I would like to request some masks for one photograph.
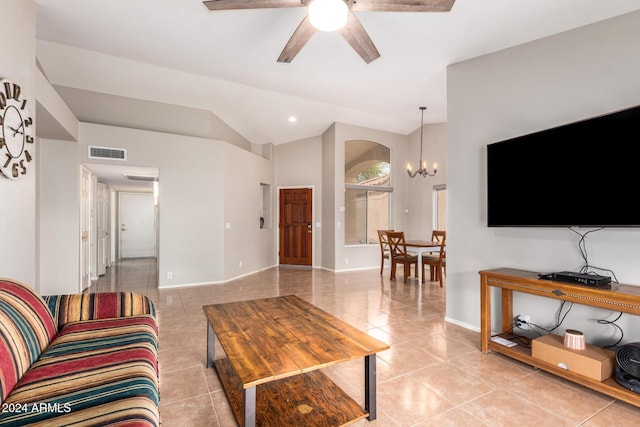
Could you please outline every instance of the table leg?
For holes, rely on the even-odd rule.
[[[491,334],[491,291],[487,281],[487,277],[483,275],[481,278],[480,299],[481,331],[481,351],[486,354],[490,351],[488,347]]]
[[[502,315],[502,319],[501,332],[510,332],[513,328],[512,329],[513,319],[513,290],[504,288],[501,288],[501,297],[502,307],[501,311]]]
[[[256,386],[244,389],[243,390],[243,427],[255,427],[256,423]]]
[[[419,249],[417,251],[417,264],[416,268],[418,269],[417,275],[416,275],[418,279],[418,283],[420,286],[423,282],[422,281],[422,273],[423,269],[422,264],[422,254],[423,250]]]
[[[365,409],[369,414],[367,418],[370,421],[375,420],[377,416],[376,395],[376,354],[365,356],[364,362],[365,372]]]
[[[206,367],[209,368],[214,366],[215,357],[215,334],[211,325],[207,322],[208,326],[207,337],[207,362]]]

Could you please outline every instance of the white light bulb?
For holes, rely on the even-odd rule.
[[[348,16],[348,7],[344,0],[313,0],[310,4],[308,10],[309,19],[312,25],[319,30],[324,31],[335,31],[341,29],[346,24]]]

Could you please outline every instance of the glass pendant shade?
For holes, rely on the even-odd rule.
[[[342,0],[313,0],[308,7],[308,13],[311,24],[320,31],[336,31],[342,28],[346,24],[348,16],[348,8],[346,2]]]

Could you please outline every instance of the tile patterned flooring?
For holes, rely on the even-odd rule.
[[[419,287],[413,278],[404,286],[401,271],[398,280],[389,281],[387,268],[381,277],[378,270],[341,273],[306,269],[274,268],[224,284],[157,290],[156,259],[131,259],[117,263],[91,287],[93,292],[128,290],[144,293],[154,301],[158,312],[161,407],[162,427],[212,426],[229,427],[237,425],[220,384],[213,370],[205,368],[206,348],[206,320],[201,307],[208,304],[291,294],[295,294],[391,345],[391,349],[378,354],[378,419],[372,422],[364,420],[355,423],[355,427],[439,426],[640,426],[640,409],[557,378],[538,370],[495,354],[484,355],[479,351],[480,334],[444,321],[446,285],[442,288],[434,281]],[[361,359],[324,369],[338,385],[363,405],[363,367]]]

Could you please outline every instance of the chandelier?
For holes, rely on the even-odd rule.
[[[433,172],[428,172],[427,162],[423,160],[423,136],[424,116],[424,112],[427,108],[423,106],[418,108],[422,111],[421,129],[420,142],[420,150],[419,169],[412,173],[412,168],[410,163],[407,164],[407,172],[411,179],[415,177],[415,176],[420,175],[424,177],[430,176],[434,176],[437,172],[437,164],[434,163]]]

